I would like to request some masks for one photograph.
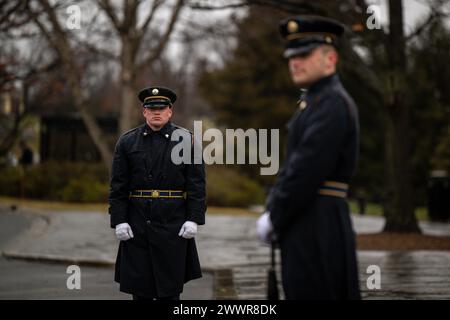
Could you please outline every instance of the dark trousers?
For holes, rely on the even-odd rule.
[[[136,295],[132,295],[133,300],[158,300],[175,301],[180,300],[180,296],[179,294],[177,295],[166,297],[153,297],[155,298],[148,297],[144,297]]]

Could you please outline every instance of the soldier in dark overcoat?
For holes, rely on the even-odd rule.
[[[109,198],[110,223],[120,241],[115,268],[115,281],[120,283],[120,290],[133,295],[133,299],[178,299],[185,282],[202,276],[194,237],[197,231],[197,225],[205,224],[205,174],[203,161],[195,161],[174,161],[173,149],[181,142],[188,146],[187,151],[193,148],[193,138],[190,132],[174,124],[170,120],[176,95],[172,90],[162,87],[150,87],[141,90],[138,96],[142,104],[142,111],[145,118],[145,123],[121,135],[116,145],[113,158]]]
[[[357,108],[353,100],[342,85],[336,72],[336,65],[338,61],[338,43],[344,29],[341,24],[333,20],[316,16],[296,16],[281,22],[281,34],[288,41],[284,55],[289,61],[289,69],[294,83],[304,91],[298,102],[298,109],[288,123],[288,135],[287,150],[285,162],[268,197],[266,205],[267,210],[257,222],[257,231],[260,239],[266,242],[276,241],[281,251],[282,277],[286,299],[360,299],[354,233],[346,199],[350,181],[356,166],[358,151],[359,129]]]

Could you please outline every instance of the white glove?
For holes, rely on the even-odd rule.
[[[134,237],[132,230],[129,224],[127,223],[120,223],[122,224],[118,224],[115,229],[116,236],[118,240],[123,241],[129,240],[129,239]]]
[[[273,227],[270,218],[270,213],[268,212],[264,212],[257,221],[256,224],[256,230],[258,238],[263,242],[267,244],[270,244],[271,236],[272,235]]]
[[[190,221],[186,221],[181,228],[178,235],[181,236],[186,239],[190,239],[194,237],[196,235],[197,231],[197,223]]]

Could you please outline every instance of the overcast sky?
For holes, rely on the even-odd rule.
[[[405,30],[407,34],[413,29],[416,24],[425,18],[430,11],[428,3],[434,0],[403,0],[404,12]],[[379,5],[381,10],[381,14],[380,18],[382,24],[387,24],[389,19],[388,20],[388,15],[387,4],[388,0],[366,0],[367,2],[372,4]],[[450,1],[447,7],[447,12],[450,11]]]
[[[224,10],[206,11],[191,10],[187,8],[182,11],[182,20],[176,26],[176,30],[181,30],[185,25],[182,21],[195,21],[201,24],[216,24],[221,20],[226,20],[232,13],[240,16],[245,15],[246,8]],[[433,0],[403,0],[405,19],[405,31],[407,35],[413,30],[415,25],[429,15],[429,7],[428,2]],[[221,45],[227,47],[228,43],[219,40],[218,38],[214,47],[210,41],[199,41],[195,49],[195,54],[207,57],[209,60],[217,63],[221,61],[220,54],[218,54],[217,47]],[[177,43],[176,32],[166,52],[175,65],[178,63],[180,50],[185,49]],[[91,1],[80,2],[82,11],[82,27],[88,25],[88,21],[92,19],[94,12]],[[369,3],[380,6],[380,20],[383,25],[388,25],[387,0],[365,0]],[[161,24],[165,24],[170,13],[166,8],[158,12],[156,25]],[[108,47],[114,47],[117,42],[111,41],[105,42],[101,41],[104,50]],[[223,3],[222,1],[209,0],[210,4]],[[89,32],[84,29],[80,31],[80,35],[84,33],[89,37]],[[447,12],[450,12],[450,0],[447,6]],[[170,6],[174,0],[165,2]],[[146,16],[146,12],[142,12],[142,16]],[[450,27],[450,19],[447,19],[449,25]],[[100,18],[96,23],[101,23]],[[29,54],[32,54],[28,49]],[[23,45],[28,48],[26,44]]]
[[[404,11],[405,31],[406,35],[409,34],[420,21],[426,18],[430,11],[428,2],[433,0],[403,0]],[[207,21],[225,19],[232,13],[240,12],[241,15],[247,11],[244,9],[233,9],[229,10],[223,10],[207,11],[206,13],[203,11],[195,11],[189,10],[192,16],[190,18],[196,17],[196,19]],[[388,0],[365,0],[371,4],[378,5],[380,10],[380,21],[382,25],[387,26],[389,21],[387,6]],[[220,58],[210,47],[206,46],[204,48],[210,61],[219,62]],[[180,46],[176,43],[172,42],[169,52],[169,56],[173,57],[176,62],[176,57],[180,48]],[[219,4],[224,2],[222,1],[210,0],[210,4],[214,5],[215,3]],[[450,12],[450,0],[447,11]],[[199,43],[200,48],[205,45],[200,43]],[[450,18],[446,20],[450,22]]]

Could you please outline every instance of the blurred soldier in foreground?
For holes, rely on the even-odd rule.
[[[266,211],[257,222],[257,232],[260,239],[265,242],[276,241],[281,249],[283,288],[287,299],[360,299],[355,246],[355,239],[346,199],[349,181],[354,172],[357,160],[359,127],[357,109],[352,99],[343,87],[336,72],[336,67],[338,60],[338,42],[344,30],[342,25],[333,20],[315,16],[299,16],[285,20],[280,26],[282,36],[288,41],[284,55],[289,60],[289,68],[293,81],[299,88],[307,90],[298,101],[298,109],[287,125],[289,131],[286,160],[283,167],[267,199]]]

